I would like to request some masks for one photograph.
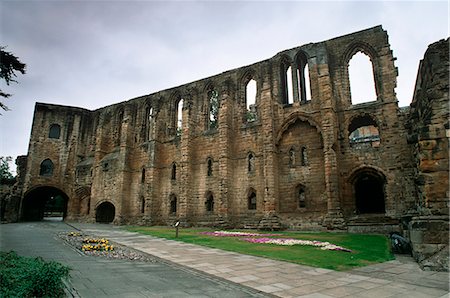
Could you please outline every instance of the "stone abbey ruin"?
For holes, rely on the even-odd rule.
[[[321,42],[308,44],[281,52],[269,59],[180,86],[136,98],[92,111],[80,108],[40,103],[36,104],[28,155],[18,158],[19,179],[2,210],[3,220],[40,220],[52,206],[64,214],[65,221],[112,222],[118,224],[169,225],[179,220],[184,226],[208,226],[263,229],[344,230],[351,232],[400,232],[412,241],[415,258],[426,266],[440,267],[438,260],[448,259],[449,213],[448,160],[449,40],[441,40],[429,46],[419,67],[413,100],[410,107],[400,108],[395,93],[397,70],[386,32],[379,26]],[[348,62],[359,52],[366,53],[372,64],[376,100],[352,105]],[[256,94],[254,99],[249,96],[252,88]]]

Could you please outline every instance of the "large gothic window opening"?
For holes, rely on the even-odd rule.
[[[377,123],[373,118],[367,115],[363,115],[354,118],[351,122],[348,129],[349,135],[349,142],[351,147],[357,149],[376,148],[380,146],[380,137]]]
[[[183,99],[180,99],[178,102],[177,107],[177,111],[176,116],[177,114],[176,129],[176,133],[178,136],[181,135],[182,131],[183,117],[183,111],[182,113],[183,107]]]
[[[96,222],[101,223],[110,223],[114,220],[115,214],[115,207],[112,203],[108,202],[102,202],[96,209]]]
[[[360,51],[353,56],[349,62],[348,70],[349,74],[350,88],[350,92],[351,100],[352,104],[357,104],[376,101],[377,99],[372,61],[370,59],[367,55]]]
[[[60,125],[56,124],[52,124],[50,127],[49,132],[49,138],[55,139],[59,139],[60,137],[60,133],[61,129]]]
[[[354,181],[354,192],[356,209],[359,214],[376,213],[385,213],[385,193],[384,189],[385,183],[383,177],[377,174],[370,171],[364,171],[359,174]]]
[[[300,52],[297,57],[297,77],[298,93],[300,102],[304,103],[310,100],[311,100],[311,92],[309,72],[309,67],[306,55],[304,53]]]
[[[290,65],[287,69],[285,74],[286,78],[286,90],[287,100],[287,104],[292,104],[294,101],[293,85],[292,74],[292,68]]]
[[[40,165],[40,171],[39,175],[42,176],[52,176],[53,174],[54,165],[52,161],[49,159],[45,159]]]
[[[218,92],[214,90],[208,91],[208,130],[213,130],[217,129],[218,125],[219,105],[219,99]]]
[[[256,96],[257,92],[257,84],[255,80],[251,79],[247,84],[246,87],[246,91],[245,96],[246,94],[246,118],[247,122],[252,122],[256,120],[257,118]]]

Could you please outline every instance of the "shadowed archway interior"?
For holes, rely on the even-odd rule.
[[[381,177],[369,172],[363,172],[359,174],[354,183],[355,200],[357,212],[360,214],[375,213],[385,213],[385,202],[384,181]]]
[[[101,223],[110,223],[114,220],[115,214],[115,207],[112,203],[108,202],[102,202],[96,209],[96,222]]]
[[[68,196],[64,192],[57,188],[48,186],[43,186],[32,190],[25,195],[22,206],[22,219],[25,221],[39,221],[44,219],[44,217],[60,217],[65,218],[67,211]]]

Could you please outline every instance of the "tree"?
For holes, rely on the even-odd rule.
[[[9,162],[13,161],[12,160],[12,157],[9,156],[5,157],[1,156],[3,157],[0,157],[0,180],[3,181],[13,180],[14,178],[14,177],[10,170],[9,166]]]
[[[17,57],[11,53],[4,50],[6,47],[0,46],[0,78],[5,80],[6,84],[8,85],[12,82],[18,82],[13,78],[16,77],[16,72],[21,72],[19,73],[25,74],[26,64],[20,62],[18,57]],[[6,98],[12,95],[4,92],[0,89],[0,96]],[[0,108],[6,111],[10,109],[2,102],[0,100]]]

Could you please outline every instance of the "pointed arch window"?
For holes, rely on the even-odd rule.
[[[249,153],[248,155],[247,162],[248,173],[253,173],[255,169],[255,157],[253,153]]]
[[[53,162],[49,159],[45,159],[45,160],[41,162],[40,167],[40,171],[39,175],[42,176],[52,176],[53,174],[54,166]]]
[[[298,96],[301,103],[305,103],[310,100],[311,100],[311,87],[310,82],[309,67],[307,58],[305,54],[306,53],[300,52],[297,57],[297,74]]]
[[[287,57],[283,58],[280,67],[280,102],[283,104],[288,104],[293,102],[292,81],[292,68],[289,62]]]
[[[349,62],[348,67],[349,78],[350,86],[350,95],[352,104],[357,104],[375,101],[377,100],[373,68],[372,62],[368,55],[360,51],[353,55]]]
[[[208,130],[214,130],[218,128],[219,107],[219,96],[218,92],[214,90],[210,90],[208,93],[208,117],[207,121],[208,125]]]
[[[212,193],[210,192],[209,191],[206,197],[205,206],[207,212],[213,212],[214,210],[214,198]]]
[[[178,136],[181,135],[182,131],[183,121],[183,106],[184,100],[181,98],[178,102],[176,112],[176,120],[177,118],[176,125],[176,133]]]
[[[254,122],[257,118],[256,96],[257,94],[257,83],[254,79],[250,79],[246,86],[245,98],[246,96],[246,118],[247,122]]]
[[[56,124],[52,124],[50,127],[49,132],[49,138],[55,139],[59,139],[60,137],[60,133],[61,129],[60,125]]]

